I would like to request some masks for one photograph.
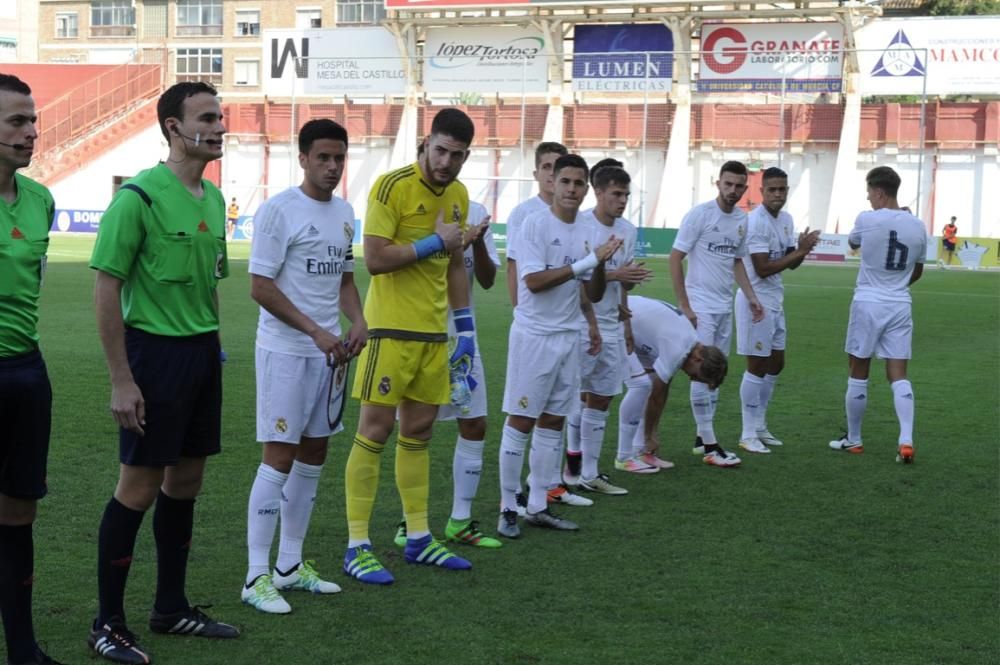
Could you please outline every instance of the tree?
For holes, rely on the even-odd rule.
[[[926,14],[934,16],[981,15],[993,15],[1000,14],[1000,0],[927,0],[922,8]]]

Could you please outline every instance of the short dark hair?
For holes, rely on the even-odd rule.
[[[719,387],[723,382],[727,374],[728,368],[728,361],[726,356],[718,347],[710,346],[704,346],[702,349],[702,363],[699,372],[699,380],[707,384],[714,389]]]
[[[724,173],[732,173],[737,175],[748,176],[748,171],[746,166],[741,162],[732,160],[724,163],[721,168],[719,174],[720,180]]]
[[[579,168],[584,171],[585,179],[589,178],[589,169],[587,163],[580,155],[574,154],[567,154],[559,157],[555,162],[553,166],[553,177],[560,171],[565,168]]]
[[[950,220],[953,224],[956,220],[957,222],[957,218],[956,216],[952,216],[951,215]]]
[[[542,156],[551,153],[555,153],[561,156],[569,154],[568,150],[562,143],[547,141],[538,144],[535,149],[535,165],[536,169],[540,165]]]
[[[431,135],[446,135],[458,141],[470,146],[474,138],[475,130],[473,122],[466,113],[456,108],[445,108],[438,112],[433,119],[431,127]]]
[[[866,183],[870,188],[882,190],[888,197],[896,198],[901,182],[901,178],[892,168],[885,166],[880,166],[872,169],[866,174]]]
[[[303,125],[299,132],[298,145],[300,153],[307,154],[316,140],[324,139],[337,140],[342,141],[346,148],[348,145],[348,135],[346,129],[338,123],[330,119],[323,118],[321,119],[314,119],[309,121]]]
[[[157,115],[162,134],[167,139],[168,143],[170,139],[165,124],[165,120],[172,117],[183,120],[183,102],[188,98],[198,94],[205,93],[217,96],[217,90],[211,85],[202,81],[189,81],[176,83],[165,91],[159,98],[157,104]]]
[[[31,89],[27,84],[15,75],[0,73],[0,89],[25,95],[31,95]]]
[[[595,177],[598,171],[607,167],[614,167],[623,168],[623,163],[617,159],[611,158],[605,158],[600,160],[591,167],[590,175],[591,185],[596,186]]]
[[[787,173],[778,167],[769,167],[763,171],[761,182],[771,179],[787,179],[788,177]]]
[[[631,181],[629,174],[622,168],[615,166],[606,166],[599,168],[596,165],[591,172],[591,184],[596,189],[604,189],[613,183],[623,186],[628,186]]]

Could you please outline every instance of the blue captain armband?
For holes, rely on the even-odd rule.
[[[433,233],[413,243],[412,246],[414,249],[418,260],[423,259],[437,252],[444,250],[444,241],[437,233]]]

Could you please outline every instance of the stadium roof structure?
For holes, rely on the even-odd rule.
[[[776,19],[827,20],[837,16],[852,16],[862,20],[882,14],[881,0],[862,2],[855,0],[799,0],[780,2],[734,2],[728,0],[605,0],[594,2],[583,2],[567,0],[384,0],[388,14],[387,23],[397,23],[415,26],[524,24],[539,20],[556,21],[565,24],[611,22],[647,22],[671,20],[772,20]]]

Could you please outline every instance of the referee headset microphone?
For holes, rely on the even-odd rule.
[[[17,143],[11,144],[0,141],[0,146],[4,146],[12,148],[16,150],[23,150],[27,148],[26,144]]]
[[[200,132],[196,132],[195,136],[192,137],[182,134],[175,125],[172,129],[175,135],[179,136],[190,141],[192,141],[195,147],[199,146],[201,138]]]

